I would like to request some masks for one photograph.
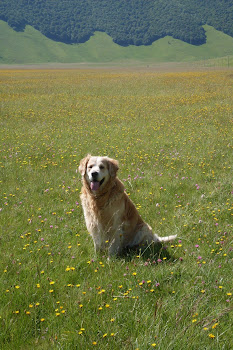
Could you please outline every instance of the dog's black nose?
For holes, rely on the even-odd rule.
[[[98,176],[98,172],[92,172],[92,174],[91,174],[93,179],[96,180]]]

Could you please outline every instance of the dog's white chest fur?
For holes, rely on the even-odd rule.
[[[111,245],[115,239],[116,234],[122,234],[122,222],[121,218],[123,210],[123,208],[119,208],[117,202],[112,202],[105,206],[103,209],[93,210],[93,205],[92,201],[88,201],[86,197],[81,196],[85,220],[88,232],[90,233],[93,239],[95,248],[96,251],[105,249]]]

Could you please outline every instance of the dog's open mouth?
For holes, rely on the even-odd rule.
[[[104,180],[104,177],[100,182],[98,181],[92,181],[90,184],[91,189],[92,191],[96,191],[99,190],[100,186],[103,184]]]

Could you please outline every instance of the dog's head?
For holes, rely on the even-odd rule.
[[[115,178],[118,170],[118,163],[116,160],[106,157],[100,157],[88,155],[83,159],[82,159],[80,163],[79,170],[81,174],[85,179],[91,191],[95,192],[100,192],[106,185],[111,179]]]

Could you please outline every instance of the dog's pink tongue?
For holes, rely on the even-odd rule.
[[[91,190],[93,191],[97,191],[99,189],[100,185],[100,183],[98,182],[91,182]]]

